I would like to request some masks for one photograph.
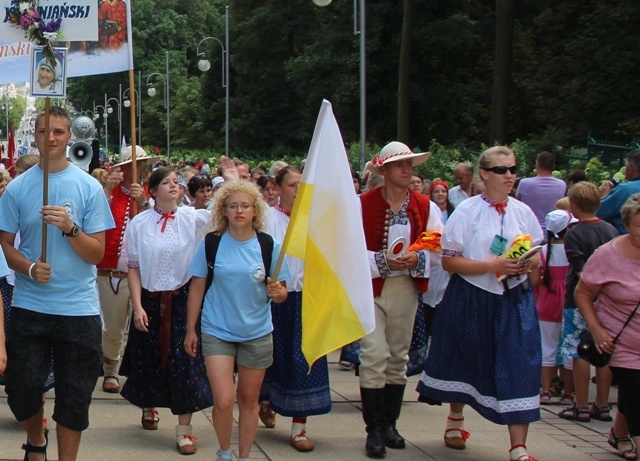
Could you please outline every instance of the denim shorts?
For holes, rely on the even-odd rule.
[[[255,339],[241,342],[230,342],[219,339],[211,335],[202,333],[202,352],[203,356],[220,355],[236,357],[236,363],[241,366],[252,369],[265,369],[272,365],[273,359],[273,342],[271,333]]]
[[[56,391],[53,418],[58,424],[75,431],[85,430],[89,424],[88,412],[92,394],[99,376],[102,364],[101,323],[99,316],[60,316],[40,313],[20,308],[13,307],[7,331],[7,345],[8,365],[6,370],[8,403],[16,419],[21,422],[28,420],[39,412],[42,407],[42,392],[49,372],[52,356]]]

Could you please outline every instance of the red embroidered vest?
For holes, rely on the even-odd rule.
[[[103,260],[96,266],[101,269],[116,269],[122,246],[127,222],[131,214],[132,198],[125,194],[121,187],[116,187],[112,193],[112,198],[110,204],[110,209],[115,222],[115,228],[106,231],[105,240],[105,252]]]
[[[379,251],[387,248],[388,240],[388,232],[391,214],[390,206],[381,195],[382,188],[378,188],[360,195],[365,238],[368,251]],[[411,236],[409,244],[413,243],[424,230],[429,217],[430,207],[429,198],[424,195],[409,189],[410,199],[407,210],[411,231]],[[380,296],[384,285],[385,276],[372,279],[374,296]],[[414,278],[414,282],[419,290],[424,293],[428,287],[428,278]]]

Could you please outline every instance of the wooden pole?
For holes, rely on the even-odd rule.
[[[137,148],[136,143],[136,105],[137,101],[135,95],[135,83],[134,70],[129,68],[129,88],[131,105],[130,106],[130,125],[131,129],[132,169],[132,182],[138,182],[138,175],[136,157],[136,152]],[[133,202],[133,215],[137,214],[138,210],[138,205],[136,201]]]
[[[42,164],[43,168],[43,207],[48,205],[48,183],[49,159],[50,117],[50,98],[45,98],[44,121],[44,134],[43,149],[45,151],[40,154],[44,156]],[[47,224],[43,222],[42,225],[42,247],[40,260],[46,263],[47,249]]]

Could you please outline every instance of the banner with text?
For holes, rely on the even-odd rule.
[[[62,17],[61,30],[66,40],[62,42],[54,42],[55,46],[69,47],[67,77],[73,77],[111,73],[129,70],[129,54],[132,47],[128,35],[130,24],[130,4],[122,0],[104,0],[99,2],[94,0],[41,0],[39,8],[42,16],[48,20]],[[30,56],[32,43],[25,40],[23,31],[7,22],[7,10],[11,4],[11,0],[0,0],[2,6],[3,20],[0,24],[0,83],[19,82],[27,82],[30,78]]]

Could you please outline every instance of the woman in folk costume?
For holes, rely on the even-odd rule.
[[[128,278],[133,310],[133,324],[129,334],[126,352],[131,369],[121,393],[125,399],[142,408],[142,423],[145,429],[157,429],[158,413],[155,407],[168,407],[178,418],[176,441],[178,451],[185,456],[196,452],[191,426],[192,413],[212,406],[212,395],[202,355],[188,356],[183,346],[186,332],[187,312],[187,301],[190,283],[189,266],[209,219],[209,212],[186,207],[176,207],[179,187],[176,173],[168,167],[161,167],[154,171],[149,180],[149,189],[155,200],[154,208],[138,214],[127,227],[125,238],[128,256]]]
[[[302,310],[302,282],[304,265],[301,260],[289,255],[285,255],[292,277],[285,282],[289,291],[286,301],[282,303],[272,303],[272,309],[274,349],[274,363],[267,371],[261,393],[260,418],[266,427],[275,427],[275,414],[293,417],[290,444],[299,451],[311,451],[315,443],[306,436],[306,420],[308,416],[325,414],[331,411],[331,403],[328,368],[326,357],[321,358],[313,364],[310,371],[301,350],[302,328],[301,324]],[[302,173],[298,168],[288,166],[277,172],[276,181],[280,195],[280,203],[270,209],[267,232],[281,242],[286,232]]]
[[[530,236],[532,246],[543,240],[542,230],[533,212],[526,205],[508,196],[516,180],[516,158],[511,150],[501,145],[486,150],[481,156],[478,165],[479,174],[486,185],[486,193],[463,201],[449,219],[442,234],[443,268],[452,274],[433,326],[433,337],[426,366],[418,386],[422,399],[430,403],[450,402],[450,409],[444,439],[446,447],[463,450],[469,434],[464,428],[463,408],[466,403],[491,422],[508,426],[511,444],[510,461],[536,461],[527,453],[526,442],[529,423],[540,419],[539,394],[541,366],[541,340],[535,301],[526,276],[531,270],[538,270],[538,256],[522,263],[503,256],[518,234]],[[509,276],[501,282],[497,274]]]

